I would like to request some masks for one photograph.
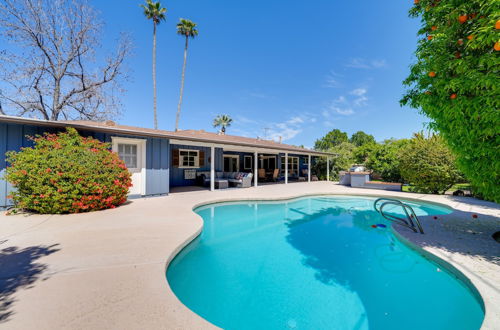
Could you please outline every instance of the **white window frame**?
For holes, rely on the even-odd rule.
[[[274,169],[276,169],[278,168],[277,164],[277,160],[276,155],[272,156],[260,156],[260,168],[264,168],[264,160],[267,159],[268,163],[268,169],[269,167],[269,159],[274,159],[274,165],[275,165]]]
[[[140,168],[140,161],[141,155],[139,154],[140,150],[140,146],[135,143],[125,143],[119,142],[121,143],[117,143],[117,148],[119,156],[120,154],[120,145],[124,146],[128,146],[135,147],[136,150],[135,155],[131,153],[125,153],[125,157],[135,156],[135,166],[132,166],[134,167],[128,165],[125,159],[122,159],[125,163],[128,169],[134,170]]]
[[[253,156],[249,155],[244,155],[244,160],[243,164],[244,170],[251,170],[252,168],[253,160]],[[246,161],[249,157],[250,161],[250,167],[247,167],[246,165]]]
[[[236,159],[236,168],[237,166],[236,172],[238,172],[240,170],[239,157],[240,159],[239,155],[225,154],[224,153],[223,158],[232,158]],[[225,168],[223,168],[224,170],[225,172]],[[223,164],[224,167],[224,162]],[[222,160],[224,161],[224,159]]]
[[[179,149],[179,164],[178,168],[186,169],[193,168],[195,169],[200,168],[199,163],[200,165],[199,159],[200,161],[200,150],[190,149]],[[182,153],[180,152],[191,152],[196,153],[195,159],[195,165],[193,166],[184,166],[183,164],[183,160],[184,156],[180,154]]]
[[[299,175],[299,167],[300,169],[299,157],[289,156],[288,157],[288,171],[289,175],[292,174],[297,173],[295,174]],[[281,159],[281,170],[284,174],[285,170],[285,156],[282,156]],[[294,165],[296,165],[296,168],[294,168]],[[296,162],[292,161],[295,160],[296,160]]]

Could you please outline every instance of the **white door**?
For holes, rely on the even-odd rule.
[[[123,138],[113,137],[112,140],[113,141],[112,146],[113,151],[118,153],[119,157],[124,161],[127,168],[131,173],[132,177],[132,186],[129,191],[129,195],[145,195],[145,190],[146,182],[145,173],[146,161],[145,156],[146,140],[138,139]]]

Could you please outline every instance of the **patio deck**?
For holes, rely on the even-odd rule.
[[[76,215],[30,215],[0,216],[0,329],[80,329],[208,329],[214,327],[192,312],[180,302],[170,290],[165,277],[166,266],[173,256],[202,230],[202,221],[192,210],[196,205],[218,201],[264,199],[284,199],[310,194],[339,194],[404,197],[446,204],[458,210],[437,222],[422,216],[427,235],[412,234],[398,229],[399,233],[414,243],[439,256],[463,272],[480,291],[486,306],[486,316],[483,329],[492,329],[500,323],[500,286],[499,245],[490,236],[500,225],[500,207],[496,204],[463,197],[427,195],[345,187],[329,182],[305,182],[289,185],[274,184],[242,189],[219,190],[212,192],[205,190],[180,190],[167,196],[137,199],[115,209]],[[471,214],[477,214],[480,218],[472,219]]]

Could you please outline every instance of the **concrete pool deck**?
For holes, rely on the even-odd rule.
[[[194,206],[212,202],[236,200],[283,199],[309,195],[327,194],[389,196],[416,199],[448,205],[456,210],[451,215],[439,216],[436,221],[431,217],[421,217],[426,235],[415,234],[398,228],[398,233],[418,246],[440,257],[461,271],[479,291],[486,305],[486,313],[483,329],[492,329],[500,323],[500,244],[491,239],[491,234],[500,229],[500,205],[465,197],[427,195],[345,187],[329,182],[305,182],[286,185],[268,185],[252,188],[215,191],[183,191],[160,197],[137,199],[116,209],[73,215],[28,215],[0,216],[0,329],[209,329],[214,327],[183,305],[170,290],[165,277],[166,266],[179,250],[200,233],[203,220],[192,211]]]

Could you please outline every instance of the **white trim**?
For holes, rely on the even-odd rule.
[[[213,146],[211,146],[210,151],[211,156],[210,161],[210,190],[213,191],[215,190],[215,147]]]
[[[308,155],[308,182],[311,182],[311,155]]]
[[[258,153],[256,150],[254,153],[254,186],[257,187],[258,185]]]
[[[327,177],[326,181],[330,181],[330,177],[329,179],[330,173],[330,158],[328,157],[326,157],[327,161]]]
[[[279,154],[275,154],[277,155],[268,156],[270,155],[261,155],[259,156],[260,164],[260,168],[264,168],[264,159],[267,159],[268,161],[268,168],[270,168],[269,165],[269,159],[274,159],[274,169],[279,168],[277,167],[278,159]]]
[[[138,147],[138,167],[130,170],[140,170],[141,176],[141,181],[140,194],[144,196],[146,193],[146,150],[147,140],[145,139],[130,138],[113,136],[111,137],[112,143],[112,151],[118,153],[118,144],[122,143],[125,144],[136,144]],[[139,159],[139,149],[141,156]]]
[[[236,172],[240,171],[239,155],[225,154],[223,154],[223,169],[225,173],[224,162],[224,158],[235,158],[237,160],[236,164],[237,170],[236,168]]]
[[[200,150],[192,149],[178,149],[179,151],[179,164],[178,168],[185,169],[196,169],[200,168],[199,163],[200,165]],[[195,159],[195,166],[184,166],[182,165],[183,157],[180,153],[184,151],[185,152],[196,152],[197,155]]]
[[[285,149],[277,149],[261,147],[242,146],[233,144],[215,143],[199,142],[186,140],[170,139],[170,145],[185,145],[201,147],[211,147],[222,148],[226,151],[244,152],[248,152],[252,153],[256,151],[263,154],[273,154],[278,155],[282,153],[286,152],[299,155],[307,155],[311,153],[307,151],[298,151],[292,150],[288,151]],[[312,154],[320,156],[327,156],[323,153],[318,153],[312,152]]]
[[[243,169],[246,170],[251,170],[252,168],[252,160],[253,156],[251,155],[244,155],[243,160],[244,160],[243,163]],[[246,159],[249,158],[250,158],[250,167],[246,167]]]
[[[285,184],[288,184],[288,160],[289,158],[288,153],[285,153],[285,165],[284,163],[285,171]],[[282,160],[281,161],[282,163]]]
[[[152,137],[165,138],[174,141],[180,141],[174,144],[189,145],[193,142],[195,146],[204,144],[209,147],[213,145],[217,147],[225,145],[241,152],[245,147],[250,152],[257,150],[274,150],[267,153],[289,152],[304,155],[310,154],[320,156],[338,156],[337,154],[321,152],[317,152],[310,150],[299,151],[285,147],[273,148],[260,147],[249,142],[235,142],[221,143],[212,141],[206,138],[194,138],[175,136],[174,132],[155,130],[145,131],[140,128],[132,129],[114,126],[108,126],[95,124],[81,123],[72,123],[61,121],[52,121],[39,119],[25,118],[13,116],[0,115],[0,122],[27,123],[36,123],[44,126],[57,127],[73,127],[78,129],[93,130],[99,132],[106,132],[111,135],[114,134],[124,134],[145,137]],[[197,140],[201,142],[194,142]]]
[[[300,176],[300,157],[295,156],[291,156],[285,157],[287,156],[281,156],[281,166],[280,170],[288,170],[289,165],[292,165],[291,171],[294,172],[296,172],[297,176]],[[283,158],[285,158],[285,160],[283,163]],[[296,168],[293,167],[295,164],[296,166]],[[293,159],[293,161],[291,162],[289,161]]]

